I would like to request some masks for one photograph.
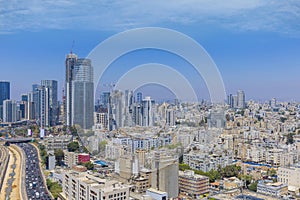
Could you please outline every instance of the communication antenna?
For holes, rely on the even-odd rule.
[[[75,44],[75,39],[74,41],[73,39],[71,48],[70,53],[72,54],[73,53],[73,49]]]

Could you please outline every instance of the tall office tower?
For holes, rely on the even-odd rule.
[[[110,97],[110,106],[109,111],[111,115],[111,120],[110,125],[113,130],[124,126],[124,106],[125,108],[124,100],[124,96],[122,92],[118,90],[113,90]]]
[[[233,108],[233,95],[231,94],[229,94],[227,98],[227,104],[231,107],[229,108]]]
[[[3,103],[3,122],[16,122],[17,120],[17,103],[13,100],[4,100]]]
[[[32,93],[25,94],[24,93],[21,97],[22,102],[25,103],[25,119],[27,120],[31,120],[35,119],[35,105],[33,101],[33,93],[31,92]]]
[[[3,105],[3,101],[9,99],[10,99],[10,82],[4,81],[0,81],[0,105]]]
[[[140,104],[142,103],[142,94],[143,93],[139,92],[137,94],[137,101],[136,102]]]
[[[49,96],[50,90],[49,88],[44,86],[40,86],[38,89],[38,100],[39,110],[38,119],[38,123],[40,126],[41,127],[49,127],[50,125],[50,115]]]
[[[144,97],[146,98],[142,100],[143,110],[143,126],[153,126],[154,124],[154,111],[155,101],[148,96],[146,97]]]
[[[237,107],[242,109],[245,108],[245,104],[246,106],[245,101],[245,95],[244,91],[240,90],[237,92],[238,103]]]
[[[35,120],[39,120],[40,111],[39,98],[39,94],[38,90],[40,86],[41,85],[35,84],[33,84],[32,87],[32,100],[34,108],[34,116]]]
[[[66,72],[65,87],[65,103],[64,108],[65,118],[65,122],[67,126],[71,126],[72,124],[73,119],[72,118],[73,114],[72,113],[72,91],[72,82],[74,79],[74,73],[75,75],[74,69],[78,58],[76,54],[73,54],[72,52],[66,56],[65,65]]]
[[[138,103],[134,103],[132,107],[132,116],[133,126],[142,126],[143,119],[142,114],[143,110],[142,105]]]
[[[2,118],[3,120],[3,101],[9,99],[10,99],[10,82],[6,81],[0,81],[0,122]]]
[[[155,153],[154,161],[152,163],[152,167],[151,184],[152,188],[165,192],[167,192],[169,197],[173,198],[177,198],[179,193],[178,188],[178,159],[167,155],[167,152],[158,152],[160,151],[156,152]]]
[[[124,119],[125,117],[124,121],[125,120],[124,122],[124,126],[133,126],[133,122],[132,109],[134,108],[132,108],[134,100],[133,102],[133,92],[128,90],[125,90],[125,99],[124,97],[125,103],[125,108],[124,115],[125,113]]]
[[[77,59],[73,69],[72,79],[71,83],[71,97],[67,97],[67,104],[71,98],[71,116],[69,116],[69,121],[71,118],[71,124],[67,125],[80,125],[84,129],[91,129],[94,124],[94,93],[93,72],[93,68],[91,64],[91,59]]]
[[[238,106],[238,96],[236,95],[232,95],[232,104],[233,108],[237,108]]]
[[[58,101],[57,99],[58,95],[57,90],[58,92],[58,85],[57,81],[53,80],[42,80],[40,84],[46,88],[47,88],[48,92],[49,92],[48,97],[49,98],[48,100],[49,106],[48,104],[49,120],[50,126],[54,126],[57,124],[58,120]]]

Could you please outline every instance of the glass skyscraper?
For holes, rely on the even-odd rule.
[[[0,106],[3,105],[3,101],[9,99],[10,99],[10,82],[6,81],[0,81]]]
[[[91,60],[87,59],[78,59],[77,55],[72,53],[67,55],[66,62],[66,92],[65,90],[66,100],[65,105],[66,125],[70,126],[75,125],[80,125],[84,129],[90,129],[94,124],[94,93],[93,72],[93,68],[91,64]]]

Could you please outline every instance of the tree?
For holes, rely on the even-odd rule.
[[[257,186],[258,182],[256,181],[252,183],[248,186],[249,191],[250,190],[256,192],[257,190]]]
[[[49,179],[46,180],[47,187],[52,194],[55,199],[57,199],[57,198],[60,192],[61,193],[62,191],[62,187],[58,184],[60,183],[54,182],[53,182]]]
[[[107,144],[107,142],[108,141],[104,140],[100,142],[99,145],[100,152],[106,151],[105,150],[105,148]]]
[[[64,153],[62,149],[56,149],[54,152],[55,157],[56,161],[56,164],[60,166],[61,166],[62,162],[62,161],[64,158]]]
[[[69,152],[74,152],[79,150],[79,146],[78,142],[70,142],[67,147]]]
[[[183,171],[191,169],[189,165],[182,163],[183,164],[179,164],[179,170]]]
[[[83,163],[83,167],[84,166],[89,170],[93,170],[94,168],[94,164],[91,162],[85,162],[87,163]]]

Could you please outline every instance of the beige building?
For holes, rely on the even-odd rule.
[[[72,167],[77,165],[78,161],[78,154],[74,152],[69,152],[66,150],[64,150],[64,160],[65,166],[66,164],[69,168],[73,168]]]
[[[279,167],[277,173],[278,177],[278,181],[282,183],[286,183],[288,186],[292,186],[298,188],[300,188],[300,166],[294,166],[290,167]]]
[[[209,191],[209,178],[205,176],[194,174],[194,171],[190,170],[185,170],[187,171],[179,171],[179,192],[185,195],[187,195],[193,198],[193,199],[197,198],[202,194],[208,193]]]
[[[67,145],[71,142],[71,136],[62,136],[60,137],[48,137],[44,139],[44,144],[46,148],[47,152],[48,151],[59,149],[65,150],[67,149]]]
[[[62,180],[63,191],[60,195],[59,199],[74,200],[124,200],[129,199],[130,186],[122,184],[118,181],[102,179],[89,174],[85,172],[81,173],[73,171],[65,171],[63,174],[63,182]]]

